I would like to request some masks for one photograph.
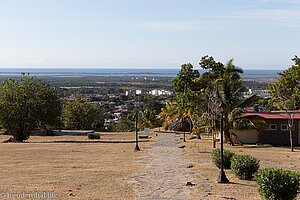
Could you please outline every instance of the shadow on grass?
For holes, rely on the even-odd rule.
[[[234,148],[270,148],[274,147],[274,146],[267,144],[263,144],[265,145],[239,145],[231,146]]]
[[[276,145],[265,144],[261,145],[238,145],[232,146],[230,147],[237,148],[279,148],[290,149],[291,147],[287,145]],[[294,150],[300,150],[300,146],[294,146]]]
[[[175,133],[175,131],[153,131],[156,133]]]
[[[134,143],[137,141],[99,141],[101,140],[93,141],[75,141],[67,140],[63,140],[61,141],[49,141],[33,142],[25,142],[28,143],[112,143],[116,144],[120,143],[121,144],[126,143],[124,144],[129,143]],[[141,143],[150,142],[150,140],[140,140],[137,142]]]
[[[240,183],[234,182],[228,182],[230,183],[225,183],[227,184],[238,185],[250,187],[256,187],[256,185],[252,185]],[[251,180],[242,180],[244,181],[252,182],[256,181],[253,179]]]

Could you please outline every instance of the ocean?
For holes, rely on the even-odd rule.
[[[85,76],[139,76],[152,77],[156,76],[165,77],[175,77],[180,70],[181,69],[148,69],[118,68],[120,69],[115,68],[111,69],[107,68],[0,68],[0,76],[19,76],[22,72],[29,73],[34,76],[72,76],[76,75]],[[244,70],[243,77],[278,77],[277,73],[283,70]],[[198,69],[201,74],[206,70]]]

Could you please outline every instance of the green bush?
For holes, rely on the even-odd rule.
[[[223,155],[223,167],[226,169],[230,169],[231,161],[232,156],[236,155],[232,152],[228,150],[225,150],[224,148]],[[221,158],[220,160],[221,150],[219,149],[214,149],[216,150],[212,150],[212,158],[213,164],[214,164],[219,168],[221,168]]]
[[[246,180],[251,180],[256,172],[258,171],[259,167],[259,160],[249,155],[236,155],[232,157],[231,162],[231,169],[234,175],[241,179]]]
[[[296,198],[297,196],[297,192],[299,188],[300,184],[300,173],[298,172],[294,172],[290,170],[286,170],[274,168],[265,168],[259,170],[255,177],[255,179],[258,185],[259,185],[258,190],[259,193],[263,198],[273,200],[277,199],[284,200],[291,200]]]
[[[88,133],[88,138],[91,139],[100,139],[100,134],[98,133]]]

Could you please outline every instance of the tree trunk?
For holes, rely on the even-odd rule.
[[[225,143],[227,143],[233,146],[234,144],[230,136],[230,127],[228,123],[227,116],[224,118],[224,131]]]
[[[215,114],[213,114],[213,123],[212,121],[213,125],[212,133],[213,135],[213,148],[216,148],[216,121]]]
[[[192,133],[192,122],[190,117],[189,124],[190,128],[189,126],[190,131],[189,129],[190,132],[190,136]]]
[[[214,142],[214,135],[212,129],[212,122],[210,118],[208,119],[209,125],[209,134],[211,131],[213,138],[213,144]]]
[[[200,133],[199,132],[197,132],[197,139],[201,139]],[[199,127],[199,124],[198,123],[196,123],[196,125],[194,126],[197,131]],[[196,120],[197,122],[199,121],[199,118],[198,117],[196,117]],[[196,126],[197,125],[197,126]]]
[[[217,119],[216,114],[215,112],[213,116],[214,117],[213,120],[213,128],[214,140],[213,147],[216,148],[216,140],[217,128],[216,117]]]
[[[291,152],[293,152],[294,151],[293,146],[293,131],[291,126],[290,128],[290,138]]]

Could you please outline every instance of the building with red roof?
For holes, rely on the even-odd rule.
[[[259,116],[265,119],[266,123],[260,126],[259,130],[230,130],[235,136],[237,140],[243,143],[256,143],[276,145],[290,145],[290,133],[288,123],[288,119],[292,118],[294,123],[293,129],[293,145],[300,145],[300,109],[295,111],[282,111],[260,112],[255,112],[249,111],[240,117],[249,116]]]

